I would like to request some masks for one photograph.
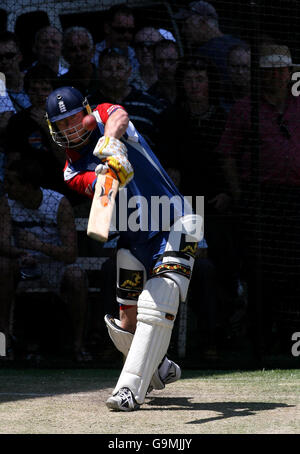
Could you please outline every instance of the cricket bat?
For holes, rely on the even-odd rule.
[[[119,183],[117,179],[113,177],[113,173],[109,170],[106,174],[98,176],[95,187],[95,191],[90,211],[87,229],[87,235],[96,240],[102,242],[106,242],[108,238],[112,216],[115,203],[115,199],[119,188]]]

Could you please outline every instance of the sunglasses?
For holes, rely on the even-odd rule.
[[[115,48],[106,48],[102,53],[101,51],[101,56],[112,55],[116,55],[125,56],[125,57],[127,56],[125,50],[119,48],[113,47]]]
[[[135,43],[135,47],[141,49],[147,47],[145,48],[150,48],[154,46],[156,43],[152,41],[145,41],[143,42],[139,42]]]
[[[112,26],[112,29],[119,34],[134,34],[135,30],[135,28],[133,27],[126,27],[116,26]]]
[[[3,54],[0,54],[0,61],[4,59],[4,58],[8,60],[10,60],[14,58],[14,57],[18,54],[14,52],[7,52]]]

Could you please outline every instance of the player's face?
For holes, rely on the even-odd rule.
[[[120,14],[116,14],[109,28],[109,39],[110,37],[112,47],[125,48],[129,46],[132,41],[135,28],[135,23],[133,15]]]
[[[48,97],[53,90],[53,88],[50,83],[49,83],[45,81],[31,81],[28,90],[28,94],[33,107],[40,109],[45,109],[45,105],[47,97]]]
[[[83,134],[86,134],[86,130],[82,127],[82,121],[85,115],[83,111],[82,111],[70,116],[59,121],[55,122],[56,126],[63,136],[64,136],[68,143],[75,144],[79,144],[82,142],[82,138]]]
[[[183,84],[187,99],[192,102],[196,102],[207,101],[209,94],[209,85],[207,73],[206,71],[198,71],[193,69],[186,71],[184,77]]]
[[[174,46],[171,45],[166,48],[162,49],[157,49],[155,53],[155,63],[157,71],[158,77],[162,80],[166,81],[167,80],[172,80],[174,79],[178,63],[178,52]]]
[[[117,90],[127,85],[128,81],[131,71],[131,69],[126,60],[126,59],[121,56],[116,57],[107,57],[99,69],[99,78],[102,86],[111,90]]]
[[[277,68],[261,68],[261,79],[262,87],[264,91],[276,94],[280,94],[281,92],[285,92],[288,86],[291,77],[291,73],[289,67],[281,67]]]
[[[36,44],[35,49],[39,59],[42,61],[49,61],[49,59],[57,59],[60,57],[62,48],[62,34],[54,28],[50,27],[42,31],[38,41]]]
[[[21,60],[21,55],[16,45],[13,41],[9,41],[4,43],[0,43],[0,71],[4,73],[7,77],[14,74],[19,71],[19,63]]]
[[[65,45],[64,50],[64,54],[66,59],[71,66],[77,68],[83,69],[89,66],[94,53],[94,48],[90,40],[88,35],[84,32],[78,32],[72,34],[68,39]]]
[[[154,63],[154,47],[157,42],[161,40],[161,37],[157,30],[149,28],[150,29],[145,29],[138,32],[135,37],[135,50],[139,63],[144,66],[152,66]]]
[[[234,86],[241,87],[247,87],[250,83],[250,52],[243,50],[234,50],[230,55],[228,61],[228,70],[230,78]]]
[[[183,33],[188,43],[192,44],[193,43],[200,43],[206,40],[207,36],[208,26],[205,20],[201,16],[197,14],[193,14],[186,19],[183,26]]]

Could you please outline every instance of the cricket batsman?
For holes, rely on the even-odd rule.
[[[161,389],[180,378],[182,369],[166,357],[179,304],[186,299],[198,243],[201,239],[202,218],[187,210],[185,201],[142,136],[137,132],[122,105],[100,104],[92,112],[87,100],[79,91],[72,87],[62,87],[55,90],[49,95],[46,105],[46,117],[53,140],[65,149],[66,159],[64,178],[69,187],[93,199],[97,176],[112,170],[120,188],[116,198],[116,213],[126,212],[129,217],[132,212],[130,201],[135,200],[139,220],[147,223],[147,228],[119,230],[120,237],[117,249],[117,299],[120,316],[119,321],[106,314],[105,319],[109,334],[115,346],[126,358],[115,388],[105,404],[110,408],[119,411],[136,411],[144,402],[146,393],[153,389]],[[162,214],[153,222],[152,200],[162,197],[175,200],[167,222]],[[119,205],[125,203],[128,209],[124,210]]]

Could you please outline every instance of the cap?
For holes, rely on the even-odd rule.
[[[292,62],[292,57],[289,49],[287,46],[281,45],[271,44],[273,45],[266,45],[262,46],[260,53],[259,64],[260,68],[269,68],[290,67],[299,67],[300,65],[297,65]]]
[[[175,42],[176,42],[176,40],[171,32],[165,29],[160,28],[159,30],[158,28],[158,31],[163,38],[164,39],[171,40]]]
[[[194,14],[197,14],[204,17],[208,18],[212,18],[218,20],[218,15],[215,9],[210,3],[203,1],[194,1],[189,4],[187,8],[180,8],[179,12],[173,16],[176,19],[185,19]]]

